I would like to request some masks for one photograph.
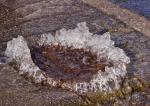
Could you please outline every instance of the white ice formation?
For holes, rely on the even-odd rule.
[[[106,61],[110,61],[114,64],[113,65],[112,67],[105,67],[105,71],[103,73],[100,69],[96,74],[92,76],[92,79],[88,82],[78,82],[71,84],[65,83],[60,86],[63,88],[67,88],[71,90],[73,90],[80,93],[95,92],[99,91],[101,92],[105,91],[109,93],[120,88],[120,84],[122,80],[126,75],[127,71],[126,70],[126,64],[130,63],[130,59],[126,56],[125,52],[121,49],[117,47],[114,46],[114,42],[110,38],[110,33],[108,32],[102,35],[99,35],[90,33],[88,27],[87,27],[85,22],[83,22],[78,24],[76,28],[71,30],[62,29],[56,32],[56,35],[48,34],[44,34],[40,37],[38,42],[39,46],[46,45],[60,45],[66,47],[78,48],[82,48],[86,50],[90,50],[92,52],[96,53],[99,58],[97,59],[102,59],[100,58],[104,57],[108,60]],[[40,70],[34,63],[31,58],[30,50],[28,47],[26,42],[23,37],[19,36],[17,37],[19,38],[15,38],[7,43],[7,48],[5,52],[8,57],[16,61],[17,64],[20,71],[20,74],[28,73],[28,76],[33,78],[35,82],[40,82],[45,81],[51,86],[55,86],[59,85],[59,81],[55,81],[55,80],[46,76],[45,73]]]

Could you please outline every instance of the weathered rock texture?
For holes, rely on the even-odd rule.
[[[86,3],[99,9],[109,15],[113,15],[114,16],[118,19],[122,21],[131,27],[140,32],[146,35],[146,36],[150,36],[149,34],[150,32],[150,22],[144,17],[137,15],[137,14],[130,11],[126,9],[120,8],[119,6],[112,3],[107,0],[82,0]]]
[[[78,24],[76,23],[86,21],[91,33],[100,33],[102,34],[106,31],[103,29],[107,29],[111,32],[111,37],[115,42],[116,46],[123,49],[130,58],[131,62],[127,68],[127,72],[132,78],[134,74],[139,77],[150,85],[150,51],[150,38],[140,33],[118,20],[113,16],[109,16],[105,14],[97,9],[85,4],[79,0],[17,0],[0,0],[1,4],[0,5],[0,54],[6,49],[7,43],[10,39],[11,40],[19,35],[23,36],[27,41],[29,47],[34,41],[36,35],[50,32],[53,33],[57,30],[61,28],[66,28],[68,29],[73,28]],[[8,65],[0,65],[0,105],[4,106],[8,105],[23,106],[23,105],[30,106],[44,106],[42,105],[51,106],[59,106],[57,105],[66,106],[66,105],[73,106],[77,106],[83,104],[87,104],[88,99],[84,96],[78,95],[72,92],[56,88],[50,88],[37,86],[29,81],[26,80],[18,74],[17,69],[13,68]],[[105,106],[120,105],[124,106],[127,105],[136,106],[134,105],[141,106],[147,105],[149,106],[150,94],[149,90],[145,90],[144,92],[135,93],[135,96],[130,96],[130,94],[126,100],[122,96],[117,100],[109,102],[102,104]],[[44,14],[34,16],[37,10],[43,12]],[[48,7],[52,11],[56,12],[44,12],[42,11],[47,11]],[[94,96],[99,100],[95,102],[100,102],[100,98],[99,99],[96,95]],[[27,16],[32,16],[26,22]],[[91,101],[89,102],[96,103]],[[59,11],[61,7],[61,11]]]

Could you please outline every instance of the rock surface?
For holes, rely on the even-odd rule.
[[[119,4],[121,7],[129,9],[138,13],[139,14],[144,16],[148,18],[149,20],[150,18],[150,5],[149,7],[150,3],[148,0],[109,0],[112,1],[114,3]]]
[[[142,34],[130,28],[123,23],[117,20],[113,17],[114,16],[110,17],[104,14],[95,8],[85,4],[78,0],[53,0],[49,1],[45,0],[28,0],[0,0],[3,1],[0,5],[0,54],[6,49],[6,45],[8,41],[15,37],[19,35],[23,36],[28,40],[28,44],[33,43],[32,36],[40,35],[40,34],[49,32],[53,33],[57,30],[61,28],[65,28],[69,29],[75,27],[77,23],[85,21],[89,24],[87,24],[91,32],[96,33],[102,33],[104,29],[108,29],[111,33],[111,38],[116,42],[115,45],[125,50],[127,54],[131,59],[131,63],[128,67],[128,71],[129,75],[137,75],[141,78],[148,83],[150,83],[150,75],[149,71],[150,57],[149,51],[150,49],[150,38],[145,36]],[[33,105],[34,106],[41,106],[45,105],[47,106],[51,105],[55,106],[60,105],[75,105],[86,104],[90,102],[88,99],[74,93],[60,89],[56,88],[51,88],[41,87],[29,82],[19,75],[18,74],[17,70],[13,68],[8,65],[1,65],[0,68],[0,105],[5,106],[15,105],[16,106],[24,105],[29,106]],[[136,102],[137,106],[145,105],[149,106],[150,100],[150,94],[149,90],[146,90],[142,93],[138,93],[138,99],[136,96],[130,97],[127,100],[123,99],[116,101],[115,104],[118,105],[130,104],[132,106],[136,105],[132,101]],[[55,11],[54,13],[44,12],[43,11],[47,11],[49,9]],[[44,14],[37,15],[33,15],[40,13],[35,11],[41,11]],[[114,103],[104,103],[105,106],[111,105]],[[42,7],[39,7],[39,3]],[[98,103],[95,105],[99,105]]]

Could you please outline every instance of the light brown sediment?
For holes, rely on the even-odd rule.
[[[144,34],[145,35],[150,37],[150,22],[144,17],[130,11],[130,10],[123,8],[122,8],[117,5],[112,3],[107,0],[82,0],[83,2],[92,6],[95,7],[108,15],[110,15],[114,16],[121,21],[132,28],[133,28],[138,31]]]

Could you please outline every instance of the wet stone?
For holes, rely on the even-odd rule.
[[[57,80],[61,80],[62,82],[66,81],[73,82],[74,80],[77,81],[87,81],[87,82],[91,80],[91,76],[97,73],[97,71],[101,70],[103,72],[105,71],[105,67],[108,66],[108,67],[112,67],[114,65],[110,62],[107,62],[106,59],[100,60],[97,59],[97,55],[81,48],[82,49],[73,49],[68,47],[68,48],[58,45],[52,45],[48,46],[42,46],[38,48],[33,48],[31,52],[32,58],[36,65],[38,65],[41,70],[45,71],[47,75]]]

